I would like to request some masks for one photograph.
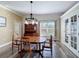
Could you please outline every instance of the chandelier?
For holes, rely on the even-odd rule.
[[[32,5],[33,1],[30,1],[31,7],[31,9],[30,18],[25,18],[25,24],[38,24],[37,19],[33,17],[32,10]]]

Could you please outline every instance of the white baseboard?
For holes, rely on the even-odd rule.
[[[11,44],[12,42],[11,41],[2,45],[0,45],[0,54],[4,53],[5,52],[10,49],[11,49]]]
[[[12,44],[11,44],[12,43],[11,41],[2,45],[0,45],[0,56],[1,58],[16,58],[18,53],[17,51],[14,51],[14,53],[13,54],[11,53],[12,52]],[[10,52],[8,53],[8,52]],[[10,53],[10,54],[9,53]],[[9,54],[9,55],[8,54]],[[7,55],[8,55],[8,56]]]
[[[1,48],[5,47],[11,44],[12,42],[11,41],[2,45],[0,45],[0,49]]]

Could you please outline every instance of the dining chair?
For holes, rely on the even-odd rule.
[[[48,51],[50,50],[46,50],[49,49],[50,49],[51,53],[51,57],[52,55],[52,43],[53,43],[52,39],[52,35],[50,35],[50,39],[48,39],[45,41],[43,46],[42,47],[43,51],[45,50]],[[47,49],[45,49],[46,47]],[[42,53],[43,53],[43,52],[42,52]]]
[[[33,45],[29,42],[29,38],[25,36],[23,36],[22,39],[23,44],[23,48],[22,49],[26,52],[24,53],[28,53],[28,57],[32,57],[32,50],[34,49]]]
[[[31,42],[30,44],[32,48],[33,46],[32,51],[32,53],[37,54],[39,54],[39,57],[40,55],[43,59],[43,55],[41,53],[42,49],[41,48],[41,43],[39,42]],[[34,56],[38,57],[36,55]]]
[[[21,51],[22,46],[21,37],[16,33],[14,33],[12,37],[12,55],[14,51],[13,51],[16,47],[18,50],[18,52]],[[15,37],[16,35],[16,39]]]
[[[35,56],[36,53],[40,53],[41,55],[39,48],[38,49],[39,43],[35,42],[30,42],[28,41],[29,39],[30,38],[26,39],[28,38],[24,39],[24,43],[25,42],[23,47],[25,47],[23,49],[28,53],[30,58]]]
[[[32,44],[28,42],[26,42],[26,44],[24,46],[24,50],[28,53],[28,57],[32,58],[31,57],[33,56],[33,52],[35,48],[34,44]]]

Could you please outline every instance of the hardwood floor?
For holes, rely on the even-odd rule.
[[[59,42],[54,42],[54,43],[53,47],[54,45],[53,50],[53,58],[78,58],[75,54],[70,51],[66,46]]]
[[[77,56],[72,53],[69,49],[60,43],[60,42],[57,41],[53,43],[53,53],[52,51],[53,55],[51,57],[51,52],[49,51],[45,51],[47,50],[43,51],[43,54],[44,58],[77,58]],[[33,52],[32,58],[42,58],[38,55],[40,54],[34,53]],[[22,57],[24,58],[28,58],[28,54],[26,54]]]
[[[44,55],[43,53],[45,59],[46,58],[76,58],[78,57],[72,53],[68,48],[59,42],[57,41],[58,42],[54,42],[53,45],[53,52],[51,53],[53,53],[52,57],[51,56],[51,55],[50,51],[44,51]],[[13,53],[9,53],[13,51],[9,50],[8,52],[10,52],[6,54],[6,53],[1,54],[0,57],[3,58],[10,58],[12,54]],[[41,58],[38,53],[32,53],[32,58]],[[26,52],[23,56],[23,58],[28,58],[28,53]],[[19,58],[18,54],[16,57],[17,58]],[[7,57],[7,55],[8,55],[8,56]],[[15,58],[15,57],[14,56],[14,58]]]

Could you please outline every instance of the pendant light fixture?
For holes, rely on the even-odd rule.
[[[33,1],[30,1],[31,7],[31,9],[30,18],[25,18],[25,23],[28,24],[38,24],[37,19],[33,17],[32,11],[32,7]]]

